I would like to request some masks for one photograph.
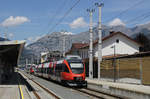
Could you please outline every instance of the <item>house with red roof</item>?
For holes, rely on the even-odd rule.
[[[114,54],[117,56],[128,55],[132,55],[130,54],[138,53],[139,51],[140,46],[141,48],[141,44],[138,43],[134,40],[128,36],[121,32],[110,32],[110,35],[106,36],[107,37],[102,38],[102,54],[103,58],[106,58],[114,56]],[[89,44],[81,43],[76,43],[72,44],[71,50],[65,54],[74,54],[79,55],[84,59],[88,58],[89,54],[88,51],[89,53]],[[95,40],[93,43],[93,57],[97,58],[98,56],[98,40]]]

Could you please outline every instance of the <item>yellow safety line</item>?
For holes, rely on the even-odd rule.
[[[19,85],[20,92],[21,96],[21,99],[25,99],[24,98],[21,86]]]

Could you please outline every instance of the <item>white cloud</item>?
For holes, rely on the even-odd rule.
[[[62,34],[69,35],[73,35],[73,33],[71,32],[61,32]]]
[[[4,27],[8,27],[20,25],[26,22],[30,22],[30,21],[27,17],[21,16],[15,16],[17,17],[10,16],[10,17],[4,20],[0,25]]]
[[[43,37],[44,35],[41,36],[32,37],[28,37],[26,40],[31,43],[35,42],[39,39]]]
[[[30,42],[34,42],[40,38],[41,37],[29,37],[26,39]]]
[[[8,37],[9,36],[11,38],[15,37],[14,36],[14,34],[13,33],[9,33]]]
[[[28,45],[35,42],[41,38],[45,36],[45,34],[43,35],[34,37],[30,37],[26,38],[26,45],[24,46],[28,46]]]
[[[125,23],[123,22],[118,18],[115,19],[107,24],[110,26],[121,26],[119,25],[124,26],[125,26]]]
[[[36,36],[38,37],[35,37],[34,41],[36,41],[42,37],[40,36]]]
[[[80,17],[76,19],[71,23],[69,25],[72,29],[81,28],[87,27],[88,25],[84,20],[84,18],[82,17]]]
[[[28,37],[27,40],[31,42],[33,42],[33,40],[34,42],[33,37]]]

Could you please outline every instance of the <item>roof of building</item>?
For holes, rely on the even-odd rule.
[[[85,46],[89,45],[86,43],[73,43],[71,49],[73,48],[78,49],[84,46]]]
[[[16,40],[12,41],[0,41],[0,45],[12,45],[23,44],[24,45],[25,44],[25,40],[17,41],[19,40]]]
[[[85,43],[73,43],[71,48],[68,52],[65,53],[68,54],[72,51],[72,49],[78,49],[84,46],[87,46],[89,44]]]
[[[3,65],[5,66],[17,66],[17,64],[19,61],[20,56],[22,51],[25,44],[25,41],[24,40],[20,41],[14,40],[16,41],[0,41],[0,56],[4,62],[4,63],[8,63],[6,64]]]
[[[142,46],[140,43],[136,42],[136,41],[125,34],[119,31],[117,32],[112,31],[111,34],[103,38],[102,37],[102,41],[104,41],[114,36],[119,34],[123,36],[137,44],[141,46]],[[93,44],[94,45],[98,43],[98,39],[94,41]],[[89,44],[88,44],[86,45],[85,45],[79,48],[84,48],[89,46]]]

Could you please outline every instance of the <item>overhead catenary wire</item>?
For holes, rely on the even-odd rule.
[[[143,19],[144,20],[149,17],[150,17],[150,11],[148,12],[147,12],[143,14],[131,19],[127,21],[126,20],[126,24],[130,24],[131,23],[132,25],[136,25],[134,24],[138,22],[135,22],[138,20],[139,22],[139,18],[141,21]]]
[[[144,4],[144,0],[139,0],[138,2],[128,8],[124,10],[118,14],[114,16],[113,16],[105,21],[101,23],[106,23],[112,20],[113,19],[121,16],[131,9],[137,7],[137,6],[142,4],[143,2]]]
[[[47,27],[49,27],[53,24],[56,17],[60,14],[61,14],[67,3],[67,0],[65,0],[56,10],[52,17],[51,18],[51,22],[49,19]]]
[[[76,1],[72,7],[70,7],[70,8],[58,22],[52,27],[51,27],[47,33],[48,34],[54,30],[64,19],[71,11],[81,0],[77,0],[79,1]],[[63,2],[62,6],[61,6],[57,9],[55,14],[53,14],[52,19],[54,19],[50,22],[49,20],[48,26],[49,28],[51,24],[52,25],[54,22],[56,16],[61,13],[64,8],[64,7],[67,3],[68,2]],[[83,17],[87,17],[88,15],[88,13],[87,13],[83,15]],[[96,8],[94,4],[93,2],[93,5],[90,6],[90,8],[91,8],[95,7]],[[85,11],[85,10],[88,8],[84,9],[84,13]],[[64,6],[63,7],[63,8],[60,7]],[[94,2],[96,1],[92,1]],[[42,36],[41,34],[40,36]],[[60,8],[61,8],[61,9],[60,10]],[[46,28],[45,27],[45,29],[46,29]],[[26,39],[27,41],[27,38]]]
[[[47,34],[53,31],[65,18],[72,10],[80,1],[81,0],[77,0],[74,4],[74,5],[69,8],[69,9],[59,21],[51,28],[50,29]]]

